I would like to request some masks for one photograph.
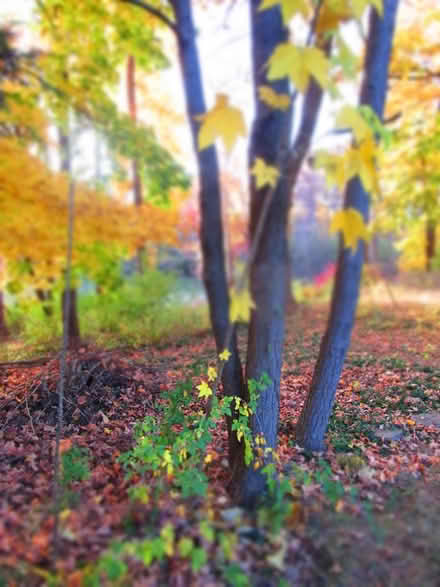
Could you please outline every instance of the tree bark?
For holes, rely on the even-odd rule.
[[[190,0],[173,0],[172,5],[174,10],[177,33],[178,52],[186,102],[187,114],[192,135],[194,151],[197,163],[199,182],[199,204],[201,213],[200,234],[203,262],[203,279],[208,298],[210,317],[218,354],[224,349],[229,328],[229,300],[224,251],[224,240],[222,224],[220,177],[216,151],[214,146],[198,151],[198,125],[195,116],[206,112],[206,105],[202,81],[198,50],[196,42],[196,33]],[[241,364],[238,352],[235,329],[229,347],[231,356],[225,365],[222,378],[224,394],[246,397]],[[236,434],[231,432],[228,421],[229,439],[229,458],[232,469],[239,466],[243,458],[243,445],[237,441]]]
[[[69,291],[71,296],[68,326],[68,348],[74,348],[80,345],[80,334],[77,299],[77,292],[76,288],[71,288]],[[69,137],[61,131],[59,133],[59,142],[61,157],[61,170],[67,173],[71,173],[71,154],[69,144]],[[62,304],[63,334],[67,323],[65,319],[65,310],[66,306],[65,302],[67,294],[67,290],[65,288],[62,293],[61,304]]]
[[[308,451],[321,451],[325,449],[324,439],[346,353],[350,342],[359,293],[362,267],[365,253],[365,246],[362,240],[353,254],[350,249],[344,248],[341,241],[336,278],[332,296],[331,311],[312,380],[311,388],[300,416],[296,432],[296,441]],[[370,15],[370,25],[363,82],[360,99],[361,104],[369,105],[382,120],[386,96],[388,72],[398,4],[398,0],[384,0],[384,13],[382,18],[373,8]],[[359,211],[367,222],[369,214],[369,197],[358,177],[351,179],[346,189],[344,207],[352,207]]]
[[[264,229],[250,273],[251,294],[257,308],[252,312],[249,330],[246,378],[258,380],[264,372],[270,377],[271,384],[260,394],[256,411],[251,422],[254,435],[263,434],[267,446],[275,450],[277,446],[279,415],[279,398],[285,323],[287,268],[289,262],[287,233],[288,217],[292,193],[305,157],[309,149],[323,97],[322,89],[312,80],[306,92],[298,131],[292,145],[289,149],[292,126],[293,108],[284,113],[268,108],[258,100],[258,86],[267,84],[265,64],[277,45],[287,39],[287,33],[278,8],[262,12],[258,11],[260,2],[255,0],[251,4],[252,46],[254,91],[257,108],[252,131],[249,154],[249,166],[253,165],[255,157],[260,157],[270,164],[279,166],[281,171],[280,177],[264,223]],[[253,507],[266,490],[267,477],[251,466],[238,472],[234,481],[235,493],[239,500],[248,507]],[[251,177],[250,222],[250,234],[252,243],[264,208],[264,200],[268,193],[267,189],[257,190]],[[285,79],[271,84],[276,92],[289,93],[289,82]],[[329,53],[331,41],[323,43],[323,51]]]
[[[131,120],[135,123],[137,122],[137,108],[136,93],[135,70],[135,58],[130,55],[127,62],[127,77],[126,81],[127,89],[127,96],[128,108]],[[132,169],[134,205],[138,207],[141,206],[143,200],[142,191],[142,185],[139,172],[137,159],[133,159],[131,163]],[[137,253],[137,268],[139,273],[143,273],[143,256],[145,251],[144,247],[139,247]]]
[[[71,349],[77,348],[80,344],[80,332],[78,316],[77,299],[77,289],[72,287],[69,291],[70,299],[70,303],[68,321],[66,321],[65,308],[66,310],[66,302],[67,290],[64,290],[62,294],[62,311],[63,327],[68,327],[68,348]]]
[[[3,291],[0,290],[0,339],[2,338],[6,338],[9,334],[9,333],[6,322],[4,296]]]
[[[258,246],[250,271],[250,290],[256,309],[252,312],[249,326],[246,380],[257,380],[265,373],[270,377],[270,383],[259,395],[256,411],[251,422],[253,435],[263,434],[267,446],[275,449],[277,445],[279,410],[279,389],[283,349],[286,293],[287,241],[287,224],[290,196],[288,181],[284,174],[281,175],[272,198],[264,224],[263,237],[259,239]],[[257,88],[267,83],[265,64],[277,45],[287,39],[287,32],[278,9],[259,12],[260,0],[251,0],[250,7],[254,89],[256,115],[252,128],[249,150],[249,169],[253,166],[256,157],[261,157],[267,164],[280,167],[283,149],[287,154],[291,112],[270,109],[258,99]],[[253,506],[256,500],[265,492],[267,477],[251,465],[235,471],[232,484],[236,498],[246,506]],[[251,246],[257,236],[256,232],[264,209],[265,198],[269,197],[270,188],[257,189],[251,176],[250,205],[250,238]],[[289,93],[288,79],[269,84],[278,92]]]
[[[436,245],[436,224],[434,220],[428,219],[426,223],[426,232],[425,255],[425,267],[427,272],[432,272],[432,262],[435,255]]]

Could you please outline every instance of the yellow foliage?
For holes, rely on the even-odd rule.
[[[0,144],[0,256],[13,260],[27,258],[32,261],[35,275],[45,279],[49,276],[58,276],[65,262],[67,242],[67,211],[68,177],[64,174],[51,172],[38,157],[32,155],[15,139],[1,138]],[[130,206],[78,183],[75,195],[74,261],[87,261],[84,257],[87,246],[97,242],[105,244],[122,244],[129,251],[134,251],[146,242],[175,243],[178,218],[178,203],[172,205],[170,209],[159,208],[147,203],[139,207]]]
[[[268,80],[275,80],[288,76],[297,90],[302,92],[306,90],[312,75],[324,89],[330,85],[330,62],[321,49],[314,47],[299,47],[289,43],[280,43],[273,52],[268,61]]]
[[[267,185],[275,187],[278,180],[279,175],[279,171],[276,167],[266,164],[262,158],[257,157],[251,170],[251,174],[254,175],[257,189],[262,188]]]
[[[202,123],[198,134],[199,151],[213,144],[217,138],[222,138],[227,150],[230,151],[239,136],[246,137],[246,127],[242,113],[239,109],[229,105],[229,99],[227,95],[221,93],[216,95],[216,102],[213,108],[204,114],[199,115],[195,118]]]
[[[291,20],[291,18],[297,14],[301,14],[303,16],[307,18],[310,13],[310,6],[306,0],[262,0],[262,1],[259,7],[259,11],[265,10],[277,5],[280,7],[283,19],[286,24]]]
[[[358,240],[369,241],[369,236],[368,231],[360,212],[351,207],[340,211],[339,211],[333,216],[330,227],[330,232],[342,231],[343,236],[345,248],[351,248],[353,252],[357,249],[358,244]]]
[[[276,109],[285,110],[289,107],[290,101],[290,97],[288,94],[280,93],[280,94],[275,91],[269,86],[262,85],[258,89],[258,91],[260,100],[270,107]]]
[[[230,322],[241,321],[248,322],[249,320],[251,310],[256,308],[255,304],[251,297],[250,293],[248,289],[243,289],[238,291],[231,287],[230,296],[231,300],[230,309]]]

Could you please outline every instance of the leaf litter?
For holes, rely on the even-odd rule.
[[[75,486],[77,498],[66,504],[62,513],[62,549],[58,570],[67,585],[81,585],[84,570],[116,539],[142,536],[151,526],[162,527],[168,520],[181,533],[203,541],[194,529],[206,517],[237,539],[231,568],[220,577],[214,563],[204,564],[195,575],[186,561],[172,556],[167,567],[154,562],[148,569],[134,562],[131,577],[145,584],[216,585],[233,584],[235,564],[252,585],[278,585],[281,576],[290,584],[310,585],[337,584],[410,585],[414,584],[437,585],[440,568],[438,553],[440,462],[440,432],[435,415],[440,412],[440,338],[435,329],[435,318],[418,308],[392,311],[375,308],[360,315],[340,384],[327,438],[328,451],[321,455],[305,455],[295,442],[295,424],[309,388],[326,316],[325,309],[304,307],[289,316],[282,378],[279,447],[281,467],[293,481],[298,501],[277,537],[259,529],[251,515],[235,509],[225,490],[228,479],[226,429],[217,429],[207,466],[211,489],[205,502],[162,497],[155,505],[134,503],[128,498],[131,484],[116,458],[132,446],[134,424],[155,411],[163,393],[183,378],[196,357],[206,364],[216,358],[211,336],[202,335],[162,348],[112,350],[83,349],[69,356],[70,378],[66,389],[65,422],[62,451],[77,445],[88,451],[90,475]],[[6,366],[0,370],[0,444],[0,576],[7,585],[43,585],[52,571],[50,554],[53,517],[51,501],[58,360],[56,356],[43,364]],[[213,562],[217,556],[217,544],[205,544]],[[247,330],[242,326],[239,333],[243,345]]]

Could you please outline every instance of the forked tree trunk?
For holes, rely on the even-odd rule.
[[[285,112],[269,110],[257,97],[259,85],[267,84],[265,63],[277,45],[285,40],[287,36],[278,7],[264,12],[259,12],[260,0],[253,0],[251,4],[252,46],[255,99],[257,103],[256,117],[253,125],[249,155],[249,166],[253,165],[255,157],[261,157],[267,162],[281,167],[281,176],[271,202],[250,274],[251,292],[256,308],[252,313],[248,337],[247,378],[257,380],[266,372],[272,383],[260,394],[256,410],[251,422],[253,435],[262,434],[267,446],[276,449],[278,433],[280,380],[282,363],[285,321],[287,266],[289,261],[287,231],[291,195],[304,159],[309,149],[322,99],[322,90],[313,80],[309,85],[305,97],[299,128],[292,146],[289,150],[292,121],[292,108]],[[239,472],[234,481],[236,495],[243,504],[252,507],[265,492],[267,480],[266,476],[251,466]],[[257,190],[254,181],[251,181],[251,242],[255,238],[257,226],[263,212],[267,190]],[[289,93],[288,83],[286,79],[270,84],[278,92]],[[330,48],[330,41],[326,41],[322,47],[326,53]]]
[[[321,451],[325,449],[324,439],[345,357],[349,344],[357,305],[365,247],[362,240],[355,252],[343,247],[341,242],[336,278],[332,296],[331,311],[313,377],[310,391],[300,416],[296,432],[296,441],[308,451]],[[382,120],[386,96],[388,72],[398,4],[398,0],[384,0],[384,13],[382,18],[373,8],[370,15],[370,24],[363,83],[361,91],[360,103],[371,107]],[[346,189],[344,207],[352,207],[359,211],[367,222],[369,214],[369,197],[358,177],[350,181]]]
[[[178,52],[183,82],[188,120],[190,125],[199,178],[200,234],[203,262],[203,278],[208,299],[210,316],[218,354],[224,349],[229,327],[229,299],[225,263],[221,205],[221,195],[219,169],[216,151],[214,146],[198,151],[198,125],[195,116],[206,112],[206,107],[197,45],[196,41],[197,35],[193,19],[191,0],[172,0],[176,23]],[[242,369],[237,347],[236,334],[234,330],[229,348],[231,355],[225,366],[222,379],[224,394],[245,397]],[[229,423],[229,460],[232,468],[239,467],[243,457],[243,445],[237,441],[236,434],[231,432]]]
[[[264,224],[264,228],[250,272],[250,290],[256,309],[252,312],[249,327],[246,378],[258,380],[264,372],[270,377],[270,384],[259,395],[257,409],[252,419],[253,435],[262,434],[267,446],[275,449],[277,445],[279,406],[279,389],[283,350],[286,292],[286,271],[288,259],[287,242],[287,224],[290,196],[287,178],[282,174],[270,204]],[[258,99],[257,87],[270,83],[266,78],[267,71],[264,66],[277,45],[287,39],[287,32],[278,9],[259,12],[260,0],[251,0],[250,8],[254,87],[254,93],[257,109],[252,129],[249,151],[249,168],[253,166],[256,157],[262,158],[268,165],[280,166],[281,149],[287,150],[289,143],[288,131],[291,113],[270,109]],[[252,466],[236,471],[233,483],[236,497],[245,505],[251,506],[265,490],[266,477]],[[257,189],[252,178],[250,197],[250,240],[253,244],[270,188]],[[285,79],[269,85],[277,92],[289,93],[289,82]]]
[[[435,256],[436,246],[436,224],[434,220],[428,219],[426,223],[426,228],[425,261],[425,267],[427,272],[432,271],[432,263]]]

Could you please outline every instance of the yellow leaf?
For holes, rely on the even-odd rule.
[[[316,28],[316,33],[324,33],[336,29],[340,24],[352,19],[353,17],[353,13],[348,0],[326,0],[320,11]]]
[[[374,6],[379,14],[382,15],[383,11],[382,0],[351,0],[351,3],[354,15],[359,19],[361,18],[366,8],[370,5]]]
[[[268,80],[275,80],[288,76],[296,88],[301,92],[305,91],[310,80],[310,76],[313,76],[320,85],[325,88],[329,86],[330,82],[329,74],[330,64],[323,51],[315,47],[309,47],[301,48],[289,43],[281,43],[275,49],[268,61]]]
[[[208,369],[207,376],[208,374],[208,381],[215,381],[215,380],[217,377],[217,371],[215,367],[211,367],[211,365]]]
[[[271,185],[269,186],[275,187],[279,176],[279,172],[277,168],[273,166],[267,165],[262,158],[257,157],[251,170],[251,174],[255,176],[256,185],[257,189],[260,189],[266,185]]]
[[[308,5],[305,0],[263,0],[258,9],[260,11],[266,10],[271,8],[279,4],[281,11],[284,24],[288,24],[292,17],[297,14],[301,14],[305,17],[307,17],[309,13],[309,9]]]
[[[227,150],[231,150],[236,140],[240,136],[246,136],[246,128],[242,112],[237,108],[229,105],[229,99],[227,95],[221,93],[216,95],[216,102],[213,108],[204,114],[196,116],[196,119],[202,122],[198,135],[199,151],[213,144],[217,138],[222,138]]]
[[[373,132],[371,128],[356,108],[346,105],[341,109],[336,118],[336,124],[337,128],[348,128],[352,129],[357,142],[360,143],[365,139],[373,139]]]
[[[231,293],[230,318],[231,322],[239,321],[241,320],[248,323],[251,309],[255,309],[255,304],[252,299],[248,289],[243,289],[240,291],[236,291],[233,289],[231,289]]]
[[[203,382],[197,386],[198,391],[199,389],[199,393],[198,397],[202,398],[205,397],[207,398],[212,395],[212,391],[208,384],[205,382]]]
[[[290,101],[290,95],[282,93],[278,93],[269,86],[263,85],[258,87],[258,91],[260,100],[268,106],[276,109],[285,110],[289,107]]]
[[[224,349],[219,355],[219,359],[222,361],[228,361],[231,355],[231,353],[228,349]]]
[[[347,248],[351,248],[354,252],[357,248],[359,238],[367,241],[369,238],[368,232],[362,216],[359,211],[358,211],[353,208],[348,208],[339,211],[333,216],[330,227],[330,232],[335,232],[340,231],[343,233],[344,245]]]

